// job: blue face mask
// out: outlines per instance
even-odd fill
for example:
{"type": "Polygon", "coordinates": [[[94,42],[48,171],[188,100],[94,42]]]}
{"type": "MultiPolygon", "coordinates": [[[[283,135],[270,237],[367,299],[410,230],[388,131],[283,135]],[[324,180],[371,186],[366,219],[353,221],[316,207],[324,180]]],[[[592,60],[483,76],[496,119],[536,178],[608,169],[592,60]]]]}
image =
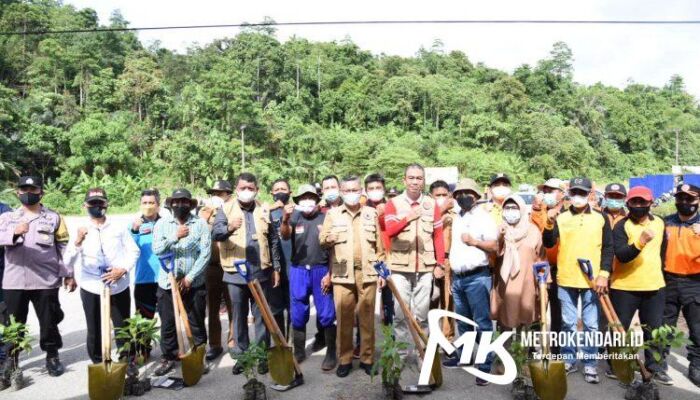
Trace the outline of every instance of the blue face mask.
{"type": "Polygon", "coordinates": [[[622,199],[610,199],[606,198],[605,201],[605,207],[606,207],[613,210],[618,210],[623,208],[625,204],[624,200],[622,199]]]}

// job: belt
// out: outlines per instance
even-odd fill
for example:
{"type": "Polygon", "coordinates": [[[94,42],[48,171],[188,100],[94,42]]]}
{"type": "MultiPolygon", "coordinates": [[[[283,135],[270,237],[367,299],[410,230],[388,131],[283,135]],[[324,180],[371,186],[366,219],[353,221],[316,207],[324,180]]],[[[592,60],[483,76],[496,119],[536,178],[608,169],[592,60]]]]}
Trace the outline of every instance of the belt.
{"type": "Polygon", "coordinates": [[[489,266],[481,266],[474,268],[474,269],[463,272],[453,272],[454,277],[461,278],[462,278],[475,275],[480,273],[487,272],[488,272],[489,268],[489,266]]]}
{"type": "Polygon", "coordinates": [[[323,264],[309,265],[296,265],[292,264],[291,267],[294,268],[298,268],[308,270],[310,270],[322,268],[328,268],[328,266],[323,264]]]}

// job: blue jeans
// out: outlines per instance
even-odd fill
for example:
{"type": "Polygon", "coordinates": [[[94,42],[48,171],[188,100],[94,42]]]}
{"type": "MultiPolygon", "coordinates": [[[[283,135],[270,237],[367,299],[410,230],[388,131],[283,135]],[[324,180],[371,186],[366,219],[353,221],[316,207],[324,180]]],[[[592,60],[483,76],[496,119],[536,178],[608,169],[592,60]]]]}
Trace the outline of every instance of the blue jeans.
{"type": "MultiPolygon", "coordinates": [[[[475,322],[478,326],[477,343],[479,343],[481,337],[480,332],[486,332],[493,331],[493,326],[490,316],[490,291],[492,287],[492,279],[488,268],[482,271],[468,276],[462,277],[454,276],[452,284],[452,289],[456,313],[465,317],[475,322]]],[[[487,357],[485,363],[477,366],[480,371],[489,373],[495,356],[492,351],[487,357]]],[[[475,330],[474,327],[458,320],[457,327],[459,337],[466,332],[475,330]]]]}
{"type": "MultiPolygon", "coordinates": [[[[577,332],[578,310],[577,305],[580,297],[582,306],[582,316],[584,332],[594,332],[598,331],[599,313],[597,296],[594,290],[563,287],[558,287],[558,297],[561,303],[562,319],[562,332],[577,332]]],[[[589,367],[595,367],[597,363],[596,355],[599,350],[593,346],[584,346],[579,349],[573,346],[561,346],[561,353],[566,364],[575,364],[580,349],[584,356],[582,360],[583,365],[589,367]]]]}
{"type": "Polygon", "coordinates": [[[318,320],[322,328],[331,327],[335,321],[335,309],[332,290],[326,294],[322,293],[321,283],[322,279],[328,274],[328,267],[323,265],[313,266],[309,270],[302,266],[298,266],[292,265],[289,272],[289,281],[291,300],[291,321],[292,327],[296,330],[304,330],[310,318],[310,301],[309,297],[313,295],[314,303],[316,308],[318,320]]]}

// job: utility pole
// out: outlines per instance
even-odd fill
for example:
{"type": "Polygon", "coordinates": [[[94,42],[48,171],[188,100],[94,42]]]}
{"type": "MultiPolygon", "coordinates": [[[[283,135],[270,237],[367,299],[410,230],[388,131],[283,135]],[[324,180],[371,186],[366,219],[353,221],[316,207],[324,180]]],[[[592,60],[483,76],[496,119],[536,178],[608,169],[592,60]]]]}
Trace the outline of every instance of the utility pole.
{"type": "Polygon", "coordinates": [[[257,65],[256,84],[256,95],[257,99],[256,99],[259,103],[260,99],[260,60],[258,57],[257,61],[257,65]]]}
{"type": "Polygon", "coordinates": [[[679,129],[677,128],[674,129],[675,133],[675,161],[676,165],[680,166],[679,155],[679,129]]]}
{"type": "Polygon", "coordinates": [[[245,170],[245,148],[244,150],[245,142],[245,130],[247,126],[244,124],[240,126],[241,136],[241,167],[242,171],[245,170]]]}
{"type": "Polygon", "coordinates": [[[296,97],[298,100],[299,96],[299,88],[300,82],[299,84],[300,76],[300,72],[299,61],[297,58],[296,69],[296,97]]]}
{"type": "Polygon", "coordinates": [[[321,84],[321,62],[320,55],[318,55],[318,59],[317,76],[317,96],[320,100],[321,84]]]}

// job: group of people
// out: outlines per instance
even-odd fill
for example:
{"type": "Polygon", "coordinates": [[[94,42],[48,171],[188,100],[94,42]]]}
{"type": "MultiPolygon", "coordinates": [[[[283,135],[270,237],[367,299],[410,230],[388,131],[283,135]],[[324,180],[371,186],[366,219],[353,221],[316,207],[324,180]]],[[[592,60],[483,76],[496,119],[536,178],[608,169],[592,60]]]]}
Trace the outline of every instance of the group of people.
{"type": "MultiPolygon", "coordinates": [[[[175,367],[178,355],[170,282],[159,258],[172,253],[174,273],[196,345],[208,345],[207,360],[220,358],[225,348],[235,360],[250,347],[248,316],[253,313],[255,342],[270,346],[270,337],[252,293],[233,264],[245,259],[250,276],[258,280],[277,323],[292,343],[297,362],[306,360],[307,329],[313,299],[317,331],[311,351],[327,348],[320,368],[344,379],[352,370],[354,357],[365,372],[371,375],[375,358],[375,305],[378,300],[382,324],[393,325],[396,339],[410,343],[409,322],[393,296],[400,295],[421,327],[428,333],[428,312],[434,308],[448,309],[475,322],[476,326],[442,320],[443,334],[451,340],[468,331],[486,332],[499,330],[524,330],[539,320],[538,293],[532,265],[547,260],[551,270],[548,285],[551,331],[578,331],[580,300],[583,331],[592,332],[606,329],[597,294],[608,293],[624,327],[629,329],[636,312],[646,335],[663,324],[675,325],[681,311],[691,332],[688,354],[690,380],[700,387],[700,188],[684,183],[675,188],[676,212],[663,219],[650,212],[654,198],[649,188],[609,184],[600,205],[589,178],[549,179],[541,185],[532,207],[511,190],[512,182],[506,174],[494,174],[485,191],[473,180],[466,177],[453,186],[439,180],[430,184],[426,194],[425,169],[413,163],[403,171],[404,192],[387,189],[382,175],[325,177],[319,186],[301,185],[295,192],[284,178],[274,182],[269,190],[273,203],[259,202],[260,184],[253,174],[241,173],[234,182],[219,180],[206,191],[211,196],[202,204],[186,189],[177,189],[162,202],[158,189],[143,190],[139,217],[125,228],[108,217],[109,196],[101,187],[88,190],[83,204],[90,221],[70,237],[63,217],[42,205],[43,187],[40,177],[24,176],[18,181],[17,194],[22,205],[14,211],[0,204],[0,249],[4,249],[4,275],[0,292],[4,313],[26,323],[29,303],[34,306],[40,325],[40,348],[46,352],[46,368],[52,377],[65,371],[58,354],[63,342],[57,325],[64,319],[57,293],[61,286],[71,292],[79,287],[87,326],[87,354],[94,363],[102,361],[99,295],[104,284],[111,287],[111,318],[116,329],[131,315],[131,281],[136,312],[147,318],[160,317],[162,354],[154,375],[165,375],[175,367]],[[392,294],[373,266],[382,260],[390,267],[397,293],[392,294]],[[579,269],[579,259],[589,259],[593,272],[593,283],[579,269]],[[228,337],[222,339],[221,313],[228,314],[228,337]]],[[[580,362],[586,382],[599,383],[596,347],[554,349],[564,357],[567,374],[575,372],[580,362]]],[[[659,383],[672,384],[664,359],[657,361],[647,350],[644,362],[659,383]]],[[[458,354],[443,358],[444,367],[462,367],[464,362],[458,354]]],[[[493,353],[476,367],[487,373],[495,369],[493,353]]],[[[234,363],[233,374],[243,373],[241,363],[234,363]]],[[[263,362],[257,371],[264,375],[269,367],[263,362]]],[[[606,375],[615,378],[610,368],[604,365],[606,375]]],[[[476,377],[478,386],[489,382],[476,377]]]]}

